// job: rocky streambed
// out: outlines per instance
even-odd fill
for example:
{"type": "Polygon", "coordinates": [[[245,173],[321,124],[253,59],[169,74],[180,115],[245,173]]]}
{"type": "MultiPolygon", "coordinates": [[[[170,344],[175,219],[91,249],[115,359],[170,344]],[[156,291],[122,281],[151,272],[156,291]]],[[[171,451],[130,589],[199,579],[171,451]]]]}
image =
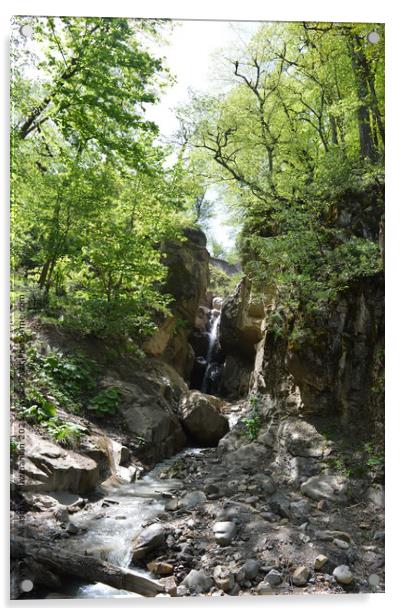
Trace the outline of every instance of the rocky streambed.
{"type": "MultiPolygon", "coordinates": [[[[54,526],[54,550],[78,551],[126,568],[161,583],[165,589],[157,594],[173,596],[314,593],[379,592],[384,591],[384,519],[382,487],[366,479],[354,479],[333,470],[331,461],[336,453],[335,445],[302,417],[276,417],[273,412],[256,438],[251,440],[242,419],[247,403],[241,402],[221,409],[230,416],[231,431],[214,448],[188,449],[156,466],[153,470],[134,483],[119,484],[107,483],[103,497],[89,502],[81,499],[68,507],[63,521],[54,526]]],[[[102,584],[85,584],[62,580],[61,586],[48,596],[89,597],[134,595],[102,584]]]]}

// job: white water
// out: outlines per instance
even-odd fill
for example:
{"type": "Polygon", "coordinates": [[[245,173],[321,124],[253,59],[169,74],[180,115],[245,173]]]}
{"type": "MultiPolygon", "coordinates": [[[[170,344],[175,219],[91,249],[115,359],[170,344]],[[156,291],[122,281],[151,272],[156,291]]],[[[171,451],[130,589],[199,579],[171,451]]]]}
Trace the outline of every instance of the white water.
{"type": "MultiPolygon", "coordinates": [[[[164,511],[167,498],[164,494],[173,492],[182,488],[182,483],[176,479],[161,479],[160,474],[167,470],[180,458],[201,453],[203,449],[186,449],[175,456],[156,465],[154,469],[141,479],[134,483],[121,485],[115,488],[109,488],[106,497],[89,510],[81,511],[70,516],[71,522],[79,528],[87,529],[84,533],[77,535],[65,540],[65,548],[85,553],[114,564],[137,572],[150,578],[155,577],[145,569],[130,566],[132,550],[132,543],[142,530],[145,522],[156,521],[157,515],[164,511]],[[101,503],[109,501],[113,501],[109,505],[103,508],[101,503]]],[[[74,593],[74,597],[87,598],[135,596],[135,594],[115,589],[100,583],[80,586],[74,593]]]]}
{"type": "Polygon", "coordinates": [[[220,311],[218,314],[213,316],[211,328],[209,335],[209,344],[206,359],[206,367],[204,375],[201,386],[201,391],[206,392],[211,363],[212,363],[213,353],[215,349],[218,338],[219,328],[221,317],[220,311]]]}

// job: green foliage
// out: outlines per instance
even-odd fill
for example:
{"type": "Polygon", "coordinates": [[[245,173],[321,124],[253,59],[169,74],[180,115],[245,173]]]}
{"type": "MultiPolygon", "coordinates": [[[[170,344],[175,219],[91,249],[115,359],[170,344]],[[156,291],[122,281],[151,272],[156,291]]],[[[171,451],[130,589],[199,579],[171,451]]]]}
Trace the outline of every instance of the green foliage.
{"type": "Polygon", "coordinates": [[[166,163],[171,150],[154,143],[158,128],[146,119],[144,105],[155,103],[169,77],[160,60],[145,49],[144,37],[157,41],[166,24],[162,21],[103,18],[66,18],[39,17],[31,19],[36,44],[34,54],[20,34],[21,17],[13,19],[12,71],[12,265],[26,274],[33,284],[28,301],[30,309],[63,327],[102,337],[142,339],[154,330],[153,313],[167,313],[171,298],[162,291],[166,276],[161,250],[165,240],[180,237],[180,230],[187,218],[187,202],[200,190],[190,182],[181,159],[173,164],[166,163]]]}
{"type": "MultiPolygon", "coordinates": [[[[194,95],[190,105],[180,111],[184,134],[198,157],[199,149],[209,156],[209,177],[219,176],[226,202],[231,203],[242,223],[240,247],[244,271],[253,281],[253,288],[276,298],[276,302],[289,313],[305,315],[319,313],[356,279],[373,275],[382,269],[377,236],[380,218],[383,212],[384,90],[384,31],[381,24],[373,25],[380,35],[380,42],[373,46],[366,38],[373,24],[307,23],[263,24],[246,48],[225,53],[224,79],[233,82],[223,96],[194,95]]],[[[307,332],[306,323],[298,323],[303,331],[294,331],[294,338],[304,339],[307,332]]]]}
{"type": "Polygon", "coordinates": [[[251,441],[256,439],[258,437],[262,423],[259,408],[259,399],[257,394],[251,394],[248,399],[248,402],[250,406],[250,411],[249,416],[241,420],[245,425],[245,431],[247,436],[251,441]]]}
{"type": "Polygon", "coordinates": [[[122,393],[120,389],[116,387],[108,387],[92,398],[89,402],[87,406],[88,409],[99,415],[112,415],[116,413],[119,407],[122,397],[122,393]]]}
{"type": "Polygon", "coordinates": [[[210,274],[209,285],[209,290],[213,291],[214,295],[220,296],[224,297],[230,294],[234,291],[242,276],[242,274],[240,273],[230,276],[225,273],[225,272],[214,266],[210,264],[209,269],[210,274]]]}

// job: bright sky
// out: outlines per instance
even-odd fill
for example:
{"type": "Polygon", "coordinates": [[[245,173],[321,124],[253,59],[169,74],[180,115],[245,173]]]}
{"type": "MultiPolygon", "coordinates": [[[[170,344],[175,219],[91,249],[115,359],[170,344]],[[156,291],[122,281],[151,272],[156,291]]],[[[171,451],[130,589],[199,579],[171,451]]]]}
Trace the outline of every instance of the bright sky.
{"type": "MultiPolygon", "coordinates": [[[[172,34],[169,38],[170,44],[162,48],[161,52],[166,58],[166,62],[176,79],[176,84],[166,92],[159,104],[149,109],[149,117],[160,127],[161,135],[166,138],[171,137],[178,128],[178,124],[174,112],[174,108],[188,100],[188,90],[216,92],[224,87],[224,82],[216,76],[216,53],[219,49],[246,43],[259,27],[261,23],[253,22],[195,21],[178,21],[172,34]]],[[[215,215],[211,223],[211,232],[216,239],[228,248],[234,244],[236,231],[226,223],[227,213],[224,203],[218,200],[217,192],[212,185],[206,196],[209,200],[216,200],[217,205],[215,215]]]]}

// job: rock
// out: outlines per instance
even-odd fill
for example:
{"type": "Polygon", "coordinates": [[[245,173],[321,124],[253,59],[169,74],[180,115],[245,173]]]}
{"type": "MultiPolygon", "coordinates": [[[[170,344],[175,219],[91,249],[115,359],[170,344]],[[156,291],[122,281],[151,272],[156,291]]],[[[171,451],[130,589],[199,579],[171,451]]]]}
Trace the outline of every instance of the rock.
{"type": "Polygon", "coordinates": [[[236,525],[232,522],[228,521],[222,521],[220,522],[216,522],[213,527],[213,532],[216,542],[221,546],[226,546],[230,544],[236,535],[237,529],[236,525]]]}
{"type": "Polygon", "coordinates": [[[169,511],[171,512],[176,511],[179,507],[179,503],[178,499],[174,498],[170,499],[169,499],[165,506],[165,511],[169,511]]]}
{"type": "Polygon", "coordinates": [[[380,579],[378,575],[376,574],[371,574],[368,579],[368,585],[374,589],[375,589],[379,586],[380,582],[380,579]]]}
{"type": "Polygon", "coordinates": [[[163,585],[167,594],[173,597],[177,597],[177,587],[176,580],[174,576],[170,576],[163,579],[162,582],[163,585]]]}
{"type": "Polygon", "coordinates": [[[311,505],[309,500],[305,499],[300,500],[296,501],[290,503],[290,511],[291,517],[294,517],[298,521],[307,521],[309,518],[311,510],[311,505]]]}
{"type": "Polygon", "coordinates": [[[198,443],[205,446],[216,446],[218,442],[229,430],[229,424],[227,418],[220,412],[224,402],[213,396],[202,393],[198,391],[190,391],[188,394],[183,396],[180,402],[179,411],[179,417],[186,432],[198,443]]]}
{"type": "Polygon", "coordinates": [[[316,571],[321,571],[328,562],[329,561],[328,557],[322,554],[320,554],[316,557],[314,567],[316,571]]]}
{"type": "Polygon", "coordinates": [[[255,355],[255,345],[263,338],[265,326],[264,318],[251,316],[256,312],[249,312],[251,284],[249,280],[244,277],[239,285],[238,285],[234,294],[225,299],[221,311],[220,338],[223,350],[228,354],[246,357],[253,359],[255,355]]]}
{"type": "Polygon", "coordinates": [[[334,541],[335,539],[339,539],[350,544],[351,540],[351,536],[347,533],[343,531],[333,530],[325,530],[319,531],[319,529],[316,533],[316,539],[323,541],[334,541]]]}
{"type": "Polygon", "coordinates": [[[204,492],[200,491],[195,491],[187,494],[181,499],[179,501],[179,507],[181,507],[190,510],[195,508],[201,504],[206,503],[207,498],[204,492]]]}
{"type": "Polygon", "coordinates": [[[341,549],[346,550],[349,548],[349,543],[341,539],[336,538],[334,539],[333,540],[333,544],[335,545],[341,549]]]}
{"type": "Polygon", "coordinates": [[[236,399],[246,396],[249,390],[250,384],[250,379],[253,369],[253,364],[249,359],[241,356],[236,356],[228,354],[225,358],[224,364],[221,377],[221,393],[229,399],[236,399]]]}
{"type": "Polygon", "coordinates": [[[334,577],[338,583],[347,585],[352,583],[353,581],[353,575],[350,569],[347,565],[340,565],[334,569],[333,574],[334,577]]]}
{"type": "Polygon", "coordinates": [[[373,538],[374,540],[379,542],[384,543],[385,539],[385,532],[383,531],[377,531],[376,533],[375,531],[373,538]]]}
{"type": "Polygon", "coordinates": [[[292,581],[295,586],[300,586],[298,587],[304,586],[306,585],[311,575],[311,572],[309,568],[305,566],[299,566],[294,572],[292,576],[292,581]]]}
{"type": "Polygon", "coordinates": [[[224,462],[228,465],[237,466],[243,469],[249,470],[257,468],[262,458],[262,461],[267,455],[267,449],[258,443],[251,443],[242,446],[238,449],[230,452],[224,455],[224,462]]]}
{"type": "Polygon", "coordinates": [[[282,577],[280,573],[275,569],[271,569],[269,573],[265,576],[264,581],[268,583],[272,586],[277,586],[281,584],[282,582],[282,577]]]}
{"type": "Polygon", "coordinates": [[[333,502],[345,502],[347,499],[347,490],[349,482],[343,475],[320,475],[312,477],[301,484],[301,492],[314,500],[319,501],[323,499],[333,502]]]}
{"type": "Polygon", "coordinates": [[[166,530],[162,525],[155,523],[144,529],[134,541],[133,546],[133,560],[141,560],[154,550],[166,544],[166,530]]]}
{"type": "Polygon", "coordinates": [[[147,569],[151,572],[158,575],[164,576],[168,576],[172,574],[174,568],[172,564],[165,562],[152,561],[147,564],[147,569]]]}
{"type": "Polygon", "coordinates": [[[211,577],[207,576],[203,571],[192,569],[189,574],[185,577],[182,584],[192,592],[200,593],[204,593],[208,592],[213,585],[213,581],[211,577]]]}
{"type": "Polygon", "coordinates": [[[251,581],[255,579],[259,573],[260,565],[259,561],[253,559],[249,559],[243,564],[237,573],[236,576],[238,582],[242,582],[244,580],[249,580],[251,581]]]}
{"type": "Polygon", "coordinates": [[[161,361],[154,359],[147,359],[139,369],[137,364],[118,364],[118,376],[116,370],[103,379],[102,384],[107,387],[118,387],[122,393],[122,399],[119,410],[127,430],[127,434],[140,439],[144,444],[141,454],[141,460],[147,463],[156,461],[173,455],[183,448],[186,442],[186,437],[176,413],[178,409],[179,401],[184,394],[188,392],[188,388],[185,382],[174,369],[161,361]]]}
{"type": "Polygon", "coordinates": [[[285,496],[281,494],[275,494],[269,501],[270,506],[273,512],[280,516],[284,518],[290,518],[290,503],[289,499],[285,496]]]}
{"type": "Polygon", "coordinates": [[[192,348],[188,343],[188,336],[195,323],[199,305],[206,292],[208,282],[209,262],[209,256],[206,246],[206,236],[200,229],[190,228],[183,228],[184,240],[167,240],[161,248],[165,256],[165,264],[168,269],[165,291],[173,296],[174,300],[171,309],[173,314],[159,323],[158,330],[142,345],[145,352],[155,357],[164,359],[168,363],[181,375],[188,379],[192,368],[191,361],[194,357],[192,348]]]}
{"type": "Polygon", "coordinates": [[[234,588],[235,582],[234,574],[226,567],[219,565],[215,567],[213,574],[213,578],[215,582],[217,587],[227,593],[228,593],[234,588]]]}
{"type": "Polygon", "coordinates": [[[256,588],[257,593],[260,595],[269,595],[274,594],[274,590],[273,587],[267,582],[264,581],[260,582],[256,588]]]}
{"type": "Polygon", "coordinates": [[[385,502],[385,494],[383,486],[377,484],[373,484],[375,485],[370,486],[366,494],[367,498],[375,505],[380,508],[384,508],[385,502]]]}
{"type": "Polygon", "coordinates": [[[294,456],[321,458],[325,452],[328,452],[325,440],[317,431],[314,426],[301,419],[292,418],[282,422],[279,427],[278,434],[279,443],[289,451],[294,456]]]}
{"type": "Polygon", "coordinates": [[[16,421],[12,428],[12,433],[18,433],[18,429],[24,432],[24,455],[21,459],[18,468],[14,469],[11,478],[11,484],[18,487],[25,492],[70,492],[81,495],[93,491],[99,482],[100,476],[98,465],[94,460],[75,451],[64,448],[39,436],[25,424],[16,421]]]}

